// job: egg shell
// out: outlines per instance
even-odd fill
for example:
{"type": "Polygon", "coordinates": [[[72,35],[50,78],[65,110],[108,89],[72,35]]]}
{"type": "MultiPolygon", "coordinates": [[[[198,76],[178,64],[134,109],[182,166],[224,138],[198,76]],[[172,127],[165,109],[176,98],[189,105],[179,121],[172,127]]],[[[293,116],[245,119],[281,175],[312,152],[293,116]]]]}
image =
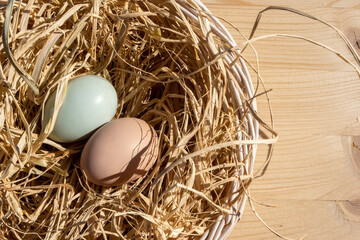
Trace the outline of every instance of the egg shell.
{"type": "Polygon", "coordinates": [[[146,174],[153,165],[158,156],[158,138],[156,132],[149,124],[142,120],[137,118],[122,118],[111,121],[103,126],[93,134],[84,147],[81,157],[80,166],[84,170],[89,181],[99,185],[112,186],[117,186],[137,179],[146,174]]]}
{"type": "MultiPolygon", "coordinates": [[[[116,112],[118,100],[116,91],[110,82],[103,78],[93,75],[86,75],[77,77],[69,81],[63,103],[60,108],[55,122],[55,126],[49,136],[50,139],[59,142],[71,142],[85,138],[92,132],[112,119],[116,112]]],[[[42,127],[44,129],[54,111],[56,93],[53,93],[46,102],[44,110],[44,117],[42,127]]]]}

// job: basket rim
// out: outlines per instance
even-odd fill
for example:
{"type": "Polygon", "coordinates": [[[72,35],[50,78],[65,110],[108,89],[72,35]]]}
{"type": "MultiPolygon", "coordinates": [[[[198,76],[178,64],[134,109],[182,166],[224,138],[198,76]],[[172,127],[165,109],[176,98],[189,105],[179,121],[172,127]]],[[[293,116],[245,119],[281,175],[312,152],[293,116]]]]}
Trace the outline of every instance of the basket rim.
{"type": "MultiPolygon", "coordinates": [[[[214,224],[209,228],[208,228],[200,239],[205,240],[225,239],[231,232],[237,223],[241,218],[243,214],[247,199],[247,194],[244,194],[243,197],[236,201],[231,208],[231,214],[219,216],[214,224]]],[[[216,34],[221,38],[229,43],[233,47],[237,46],[236,42],[227,29],[211,12],[200,0],[192,0],[198,6],[214,23],[205,18],[210,27],[208,30],[216,34]]],[[[243,59],[240,56],[240,66],[237,61],[231,68],[233,74],[238,83],[244,83],[250,98],[254,98],[254,89],[248,69],[243,59]]],[[[244,154],[247,154],[248,148],[252,147],[252,151],[248,160],[245,161],[248,174],[252,174],[254,165],[257,148],[257,144],[242,146],[244,150],[244,154]]],[[[195,21],[199,21],[197,11],[184,0],[176,0],[184,14],[185,14],[195,21]]],[[[249,135],[253,137],[253,141],[259,139],[259,124],[257,120],[252,117],[249,112],[246,117],[248,118],[249,135]]],[[[231,82],[230,87],[237,106],[241,108],[242,104],[241,99],[234,86],[234,82],[231,82]]],[[[231,53],[224,58],[229,64],[235,60],[235,56],[231,53]]],[[[241,188],[239,180],[237,183],[232,186],[232,192],[235,193],[241,188]]],[[[250,104],[254,111],[257,112],[257,102],[255,97],[250,104]]],[[[216,48],[212,48],[214,56],[219,53],[216,48]]],[[[244,160],[243,156],[238,150],[239,158],[240,160],[244,160]]],[[[232,194],[230,201],[235,198],[238,194],[232,194]]],[[[244,174],[243,168],[241,171],[236,173],[240,175],[244,174]]],[[[242,137],[240,131],[237,136],[240,140],[242,137]]],[[[223,50],[221,46],[219,50],[223,50]]],[[[237,49],[238,53],[241,51],[237,49]]]]}

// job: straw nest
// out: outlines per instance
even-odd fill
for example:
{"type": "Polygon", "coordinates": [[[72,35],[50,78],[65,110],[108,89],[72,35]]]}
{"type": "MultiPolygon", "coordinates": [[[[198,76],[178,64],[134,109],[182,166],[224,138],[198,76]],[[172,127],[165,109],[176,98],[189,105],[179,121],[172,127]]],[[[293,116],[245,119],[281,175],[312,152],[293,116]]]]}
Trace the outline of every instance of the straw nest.
{"type": "Polygon", "coordinates": [[[0,19],[3,31],[0,43],[0,160],[1,164],[0,181],[1,200],[0,205],[0,238],[14,239],[183,239],[209,236],[216,223],[220,220],[231,226],[241,217],[246,198],[246,191],[252,179],[252,172],[257,143],[273,143],[274,141],[258,140],[259,123],[269,130],[256,115],[255,91],[252,86],[244,61],[227,33],[223,34],[218,22],[195,1],[156,0],[142,1],[130,0],[86,1],[74,0],[64,1],[30,0],[12,3],[0,2],[0,12],[7,12],[0,19]],[[154,167],[142,179],[117,187],[102,187],[89,183],[79,166],[80,153],[86,141],[64,144],[56,143],[47,138],[52,128],[51,124],[42,132],[41,120],[44,104],[52,92],[57,92],[59,107],[68,82],[71,78],[85,74],[97,74],[111,81],[118,94],[119,103],[115,118],[126,117],[137,117],[146,120],[157,131],[160,141],[160,155],[154,167]]]}

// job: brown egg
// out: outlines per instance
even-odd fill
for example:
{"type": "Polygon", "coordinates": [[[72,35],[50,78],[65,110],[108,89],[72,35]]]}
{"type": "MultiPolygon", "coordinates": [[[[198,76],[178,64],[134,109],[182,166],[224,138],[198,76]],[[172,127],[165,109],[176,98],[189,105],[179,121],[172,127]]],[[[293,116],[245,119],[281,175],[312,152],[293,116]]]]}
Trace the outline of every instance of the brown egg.
{"type": "Polygon", "coordinates": [[[109,122],[103,126],[93,134],[86,144],[82,152],[80,166],[84,170],[89,181],[99,185],[112,186],[120,185],[137,179],[146,174],[153,165],[157,158],[158,154],[158,138],[156,132],[149,124],[142,120],[137,118],[122,118],[109,122]]]}

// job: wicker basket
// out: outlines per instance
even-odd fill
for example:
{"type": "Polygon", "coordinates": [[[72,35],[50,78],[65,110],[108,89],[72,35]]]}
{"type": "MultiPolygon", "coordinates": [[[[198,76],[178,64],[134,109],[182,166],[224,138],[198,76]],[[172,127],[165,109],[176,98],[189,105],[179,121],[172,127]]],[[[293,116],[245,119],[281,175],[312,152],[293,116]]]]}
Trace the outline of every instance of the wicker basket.
{"type": "MultiPolygon", "coordinates": [[[[0,224],[0,239],[4,236],[26,236],[26,239],[31,239],[37,235],[32,229],[41,229],[41,234],[46,235],[45,239],[64,238],[71,237],[66,235],[59,225],[66,229],[72,228],[71,231],[76,232],[75,225],[83,223],[74,221],[70,227],[63,223],[60,224],[64,202],[69,201],[68,207],[77,204],[64,197],[69,192],[74,195],[85,192],[83,198],[87,193],[92,194],[90,198],[95,198],[99,196],[97,187],[89,187],[78,166],[72,166],[68,158],[70,153],[66,148],[70,146],[72,152],[79,153],[85,143],[78,143],[62,146],[47,139],[49,132],[41,132],[39,125],[41,121],[41,107],[51,91],[65,92],[66,84],[70,74],[65,67],[58,71],[51,69],[54,73],[44,67],[47,60],[49,65],[56,61],[60,62],[66,51],[57,50],[54,57],[49,60],[47,55],[56,43],[65,49],[76,39],[75,35],[83,30],[86,22],[74,16],[72,20],[77,21],[76,26],[68,23],[66,31],[61,30],[56,33],[56,28],[46,23],[36,28],[34,36],[24,27],[17,27],[13,29],[23,29],[23,33],[9,37],[9,30],[4,27],[3,38],[4,42],[0,42],[0,51],[1,75],[13,82],[4,82],[3,92],[6,93],[6,101],[0,98],[0,131],[4,131],[0,137],[0,144],[6,150],[6,154],[1,154],[0,190],[8,201],[0,204],[0,215],[4,221],[4,225],[0,224]],[[43,45],[37,46],[33,52],[28,51],[31,47],[22,36],[26,36],[35,42],[41,40],[47,49],[41,53],[43,45]],[[20,46],[27,45],[24,58],[9,53],[16,44],[20,46]],[[28,192],[28,196],[37,195],[30,208],[26,206],[26,201],[20,202],[24,188],[28,192]],[[45,183],[37,176],[30,175],[51,172],[63,181],[53,182],[52,178],[45,178],[45,183]],[[57,198],[46,195],[42,192],[63,187],[63,192],[57,192],[57,198]],[[47,162],[39,159],[43,156],[56,156],[52,151],[58,150],[56,157],[58,162],[47,162]],[[55,201],[55,205],[61,209],[55,211],[60,213],[55,220],[51,221],[54,210],[51,205],[51,201],[55,201]],[[30,57],[27,63],[24,59],[34,53],[43,56],[36,59],[40,64],[34,64],[35,60],[30,57]],[[60,41],[66,32],[70,43],[60,41]],[[32,166],[36,165],[47,169],[42,172],[32,166]],[[71,169],[71,177],[62,168],[71,169]],[[44,215],[40,221],[36,222],[44,209],[44,215]],[[11,226],[15,222],[20,222],[16,229],[11,226]],[[41,31],[46,31],[46,37],[41,38],[41,31]],[[41,198],[45,195],[48,200],[43,203],[41,198]],[[47,231],[48,226],[55,234],[47,231]],[[4,114],[9,114],[5,121],[4,114]],[[59,74],[64,70],[64,76],[59,74]],[[48,80],[49,76],[56,78],[48,80]],[[32,71],[32,76],[27,73],[32,71]],[[83,187],[89,188],[82,191],[83,187]],[[5,44],[7,40],[11,44],[5,44]],[[46,69],[43,74],[42,69],[46,69]],[[37,191],[32,191],[33,187],[37,191]]],[[[228,112],[235,115],[231,120],[235,125],[233,133],[236,143],[229,140],[224,147],[231,148],[235,161],[232,167],[231,175],[235,180],[229,181],[224,184],[225,201],[220,203],[227,207],[218,206],[214,219],[210,219],[205,227],[196,234],[201,239],[225,239],[240,219],[243,213],[247,199],[246,188],[241,176],[252,176],[259,135],[259,118],[255,117],[257,111],[256,94],[245,62],[241,57],[240,51],[236,48],[237,44],[229,32],[219,20],[215,17],[211,13],[200,0],[171,0],[166,2],[179,13],[178,17],[183,17],[194,22],[199,22],[197,30],[201,34],[203,47],[216,59],[206,59],[204,65],[222,61],[226,64],[226,71],[221,72],[228,80],[226,89],[212,89],[214,95],[222,93],[226,97],[227,105],[223,104],[221,111],[228,112]],[[229,105],[233,109],[227,109],[229,105]],[[214,37],[203,37],[210,35],[214,37]]],[[[87,4],[81,4],[76,8],[72,6],[72,12],[67,14],[64,7],[55,7],[68,19],[87,4]]],[[[162,175],[153,171],[150,179],[140,179],[137,184],[142,181],[150,185],[156,175],[158,180],[162,175]]],[[[19,8],[17,15],[18,17],[20,10],[30,12],[31,7],[36,1],[29,1],[28,6],[20,1],[23,6],[19,8]]],[[[15,22],[19,24],[27,23],[29,17],[34,17],[35,23],[40,21],[36,14],[29,14],[24,20],[15,22]]],[[[94,66],[87,67],[86,71],[97,74],[106,67],[99,70],[94,66]]],[[[155,8],[165,2],[160,0],[147,0],[155,8]]],[[[139,17],[136,12],[123,18],[134,18],[139,17]]],[[[165,18],[169,16],[173,22],[176,18],[167,13],[161,16],[165,18]]],[[[67,59],[63,61],[64,66],[70,63],[72,59],[67,59]]],[[[44,13],[46,5],[36,8],[44,13]]],[[[58,21],[63,24],[66,20],[54,17],[58,21]]],[[[71,214],[76,214],[77,209],[70,209],[71,214]]],[[[71,6],[73,1],[66,1],[67,6],[71,6]]],[[[0,3],[0,10],[5,8],[4,3],[0,3]]],[[[173,240],[177,238],[178,232],[172,235],[173,240]]],[[[109,191],[107,196],[101,195],[104,200],[110,195],[109,191]]],[[[86,62],[76,65],[82,67],[87,63],[86,62]]],[[[114,195],[119,196],[123,191],[119,191],[114,195]]],[[[0,23],[4,24],[4,18],[0,18],[0,23]]],[[[92,202],[90,200],[85,203],[90,206],[92,202]]],[[[119,24],[115,30],[122,29],[119,24]]],[[[72,216],[66,220],[72,222],[72,216]]],[[[154,16],[148,11],[148,16],[154,16]]],[[[155,166],[160,169],[159,163],[155,166]]],[[[94,0],[94,4],[100,1],[94,0]]],[[[90,19],[85,15],[84,19],[90,19]]],[[[151,224],[157,221],[151,220],[151,224]]],[[[92,235],[87,235],[90,239],[92,235]]]]}

